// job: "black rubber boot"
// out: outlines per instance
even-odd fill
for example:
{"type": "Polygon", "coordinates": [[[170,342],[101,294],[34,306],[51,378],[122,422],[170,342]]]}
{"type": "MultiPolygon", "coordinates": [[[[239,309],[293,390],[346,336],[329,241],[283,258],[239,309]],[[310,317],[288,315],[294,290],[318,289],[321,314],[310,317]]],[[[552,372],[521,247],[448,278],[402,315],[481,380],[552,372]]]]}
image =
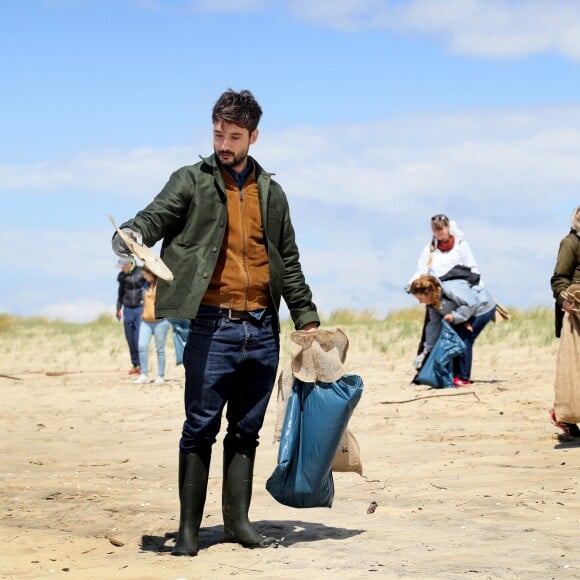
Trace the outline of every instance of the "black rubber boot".
{"type": "Polygon", "coordinates": [[[278,545],[278,539],[261,535],[252,525],[249,521],[248,516],[252,493],[252,485],[255,455],[255,451],[244,453],[224,448],[223,482],[222,491],[222,507],[225,537],[227,541],[236,542],[247,548],[262,548],[278,545]]]}
{"type": "Polygon", "coordinates": [[[172,554],[174,556],[195,556],[198,551],[198,544],[199,530],[206,498],[209,470],[210,458],[209,453],[205,458],[198,454],[189,454],[179,453],[179,485],[180,507],[180,522],[178,536],[172,554]]]}

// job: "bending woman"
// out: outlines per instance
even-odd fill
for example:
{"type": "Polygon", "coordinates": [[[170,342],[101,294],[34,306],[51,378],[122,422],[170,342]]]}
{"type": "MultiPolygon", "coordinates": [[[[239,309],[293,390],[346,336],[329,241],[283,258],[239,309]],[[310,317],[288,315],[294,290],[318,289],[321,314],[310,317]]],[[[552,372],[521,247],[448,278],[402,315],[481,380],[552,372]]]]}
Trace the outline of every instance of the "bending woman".
{"type": "Polygon", "coordinates": [[[415,368],[420,367],[428,354],[433,348],[441,332],[442,320],[447,320],[465,342],[466,350],[454,360],[454,374],[453,385],[457,387],[470,385],[474,342],[488,322],[493,319],[495,312],[495,303],[487,291],[481,286],[471,288],[466,280],[454,280],[447,282],[443,286],[436,277],[426,274],[422,274],[411,283],[410,292],[420,303],[426,305],[427,313],[423,351],[415,358],[415,368]]]}

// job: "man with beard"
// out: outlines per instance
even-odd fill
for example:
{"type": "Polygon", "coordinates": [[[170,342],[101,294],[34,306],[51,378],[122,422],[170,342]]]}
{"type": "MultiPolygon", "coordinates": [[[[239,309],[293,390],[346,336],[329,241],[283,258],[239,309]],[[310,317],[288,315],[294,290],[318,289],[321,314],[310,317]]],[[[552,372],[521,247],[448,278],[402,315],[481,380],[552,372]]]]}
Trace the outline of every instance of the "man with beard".
{"type": "MultiPolygon", "coordinates": [[[[222,94],[214,106],[212,114],[214,154],[191,166],[184,167],[174,172],[163,189],[148,206],[120,228],[137,242],[150,246],[163,238],[161,256],[174,275],[172,283],[158,281],[155,312],[157,317],[186,318],[192,321],[183,359],[186,373],[185,394],[185,419],[179,446],[180,525],[173,556],[195,556],[198,551],[199,530],[205,503],[212,446],[219,432],[222,413],[227,402],[227,430],[223,443],[222,512],[226,539],[252,549],[276,545],[278,540],[261,535],[248,520],[256,449],[267,406],[274,384],[279,358],[279,308],[282,297],[286,302],[296,329],[313,330],[320,324],[317,310],[303,274],[286,196],[279,184],[248,154],[250,146],[257,141],[261,107],[249,91],[236,92],[230,89],[222,94]]],[[[113,239],[113,249],[119,256],[128,252],[117,233],[113,239]]]]}

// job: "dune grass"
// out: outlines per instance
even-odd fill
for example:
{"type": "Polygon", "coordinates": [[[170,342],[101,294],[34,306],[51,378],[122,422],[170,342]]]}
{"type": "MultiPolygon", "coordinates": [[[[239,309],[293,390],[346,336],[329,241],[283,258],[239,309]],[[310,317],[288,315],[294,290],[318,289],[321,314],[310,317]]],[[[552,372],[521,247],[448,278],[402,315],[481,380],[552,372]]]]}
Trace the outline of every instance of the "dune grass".
{"type": "MultiPolygon", "coordinates": [[[[123,325],[111,316],[104,315],[89,323],[80,324],[34,317],[22,318],[0,313],[0,365],[4,368],[9,368],[12,355],[28,351],[30,364],[46,368],[57,365],[61,368],[76,368],[80,366],[96,364],[91,359],[98,358],[102,366],[106,360],[108,366],[127,366],[127,348],[123,332],[123,325]]],[[[352,345],[356,344],[357,350],[378,352],[394,358],[414,356],[420,339],[424,316],[423,307],[417,307],[395,311],[380,319],[370,310],[360,311],[341,309],[322,316],[322,327],[339,327],[346,332],[352,345]]],[[[486,346],[511,348],[518,347],[528,349],[531,357],[535,348],[557,348],[558,341],[554,337],[553,309],[537,308],[522,310],[513,308],[510,320],[488,325],[478,339],[478,347],[486,346]]],[[[284,348],[290,334],[294,329],[291,320],[282,320],[281,343],[284,348]]],[[[167,346],[168,352],[173,349],[172,341],[168,339],[167,346]]]]}
{"type": "MultiPolygon", "coordinates": [[[[341,309],[327,315],[321,314],[322,326],[343,328],[353,338],[364,338],[379,352],[392,352],[398,345],[402,348],[410,342],[418,344],[424,320],[424,307],[416,307],[395,311],[380,319],[376,317],[372,311],[356,311],[341,309]]],[[[528,310],[514,308],[510,309],[511,319],[488,324],[478,339],[480,345],[491,345],[505,343],[511,347],[522,346],[547,348],[554,344],[554,313],[552,309],[536,307],[528,310]]],[[[288,334],[294,330],[291,321],[287,320],[282,323],[282,335],[288,334]]]]}
{"type": "MultiPolygon", "coordinates": [[[[90,336],[92,340],[105,340],[113,329],[118,328],[120,324],[114,317],[104,314],[89,323],[75,323],[38,317],[19,317],[0,313],[0,341],[33,335],[69,337],[71,341],[90,336]]],[[[424,317],[423,307],[413,307],[392,312],[383,318],[378,318],[372,310],[361,310],[339,309],[327,315],[321,314],[322,326],[347,328],[352,332],[365,334],[376,332],[389,332],[392,341],[416,337],[420,333],[424,317]]],[[[511,320],[488,326],[494,332],[486,332],[488,341],[494,342],[513,339],[546,347],[553,337],[553,310],[548,308],[533,308],[528,310],[511,309],[511,320]]],[[[281,323],[282,333],[293,332],[292,320],[286,319],[281,323]]]]}

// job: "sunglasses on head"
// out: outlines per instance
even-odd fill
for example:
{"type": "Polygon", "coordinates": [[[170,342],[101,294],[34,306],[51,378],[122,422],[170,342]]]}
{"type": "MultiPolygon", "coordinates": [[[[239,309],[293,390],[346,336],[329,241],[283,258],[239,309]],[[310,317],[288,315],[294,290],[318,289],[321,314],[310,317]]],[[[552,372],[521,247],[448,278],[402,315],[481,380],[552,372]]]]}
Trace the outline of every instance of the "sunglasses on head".
{"type": "Polygon", "coordinates": [[[449,221],[447,216],[443,214],[435,214],[431,219],[432,222],[438,221],[442,221],[443,222],[448,223],[449,221]]]}

